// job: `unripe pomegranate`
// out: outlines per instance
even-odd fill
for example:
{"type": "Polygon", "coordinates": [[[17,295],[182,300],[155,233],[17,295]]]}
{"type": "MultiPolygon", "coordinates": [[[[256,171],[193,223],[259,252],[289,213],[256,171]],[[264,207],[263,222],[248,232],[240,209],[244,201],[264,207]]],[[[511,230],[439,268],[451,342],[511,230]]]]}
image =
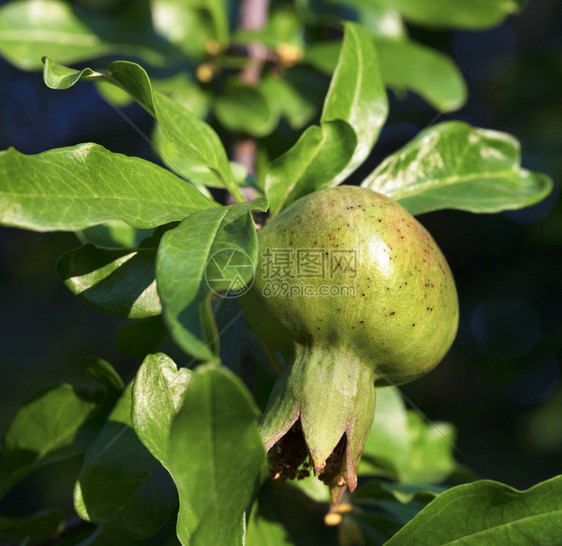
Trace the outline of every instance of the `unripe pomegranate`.
{"type": "Polygon", "coordinates": [[[310,194],[298,200],[259,231],[259,260],[253,286],[244,296],[243,307],[248,323],[269,347],[283,355],[286,365],[273,390],[261,424],[261,431],[273,475],[293,477],[304,474],[309,456],[316,474],[331,486],[333,503],[337,502],[346,486],[352,491],[356,487],[358,465],[373,418],[375,405],[375,384],[400,384],[410,381],[432,369],[441,360],[452,344],[458,325],[458,304],[454,281],[447,263],[436,243],[420,223],[396,202],[371,190],[353,186],[340,186],[310,194]]]}

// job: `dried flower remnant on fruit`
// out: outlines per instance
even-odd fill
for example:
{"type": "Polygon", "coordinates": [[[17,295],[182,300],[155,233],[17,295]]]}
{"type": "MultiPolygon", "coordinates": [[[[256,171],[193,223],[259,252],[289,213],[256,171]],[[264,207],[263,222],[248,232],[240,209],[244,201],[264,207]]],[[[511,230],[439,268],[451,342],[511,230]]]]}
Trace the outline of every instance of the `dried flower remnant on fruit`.
{"type": "Polygon", "coordinates": [[[309,476],[311,466],[309,460],[309,455],[299,422],[297,421],[291,428],[268,452],[268,462],[271,476],[275,479],[283,478],[286,479],[303,479],[309,476]]]}

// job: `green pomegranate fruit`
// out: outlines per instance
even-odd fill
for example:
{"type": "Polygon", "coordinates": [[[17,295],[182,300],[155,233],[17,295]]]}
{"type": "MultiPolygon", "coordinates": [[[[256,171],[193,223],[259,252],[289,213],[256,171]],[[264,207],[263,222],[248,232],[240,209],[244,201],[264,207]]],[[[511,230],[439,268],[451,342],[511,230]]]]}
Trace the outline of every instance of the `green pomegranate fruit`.
{"type": "Polygon", "coordinates": [[[454,281],[447,263],[436,243],[420,223],[396,202],[371,190],[352,186],[340,186],[310,194],[298,200],[259,230],[259,261],[252,287],[243,297],[243,307],[248,323],[266,344],[284,357],[286,365],[273,390],[260,426],[272,473],[276,476],[299,477],[307,473],[307,465],[311,460],[314,472],[330,486],[335,505],[346,487],[353,491],[357,484],[358,465],[374,415],[375,401],[375,384],[402,384],[426,373],[439,363],[452,344],[458,325],[458,304],[454,281]]]}

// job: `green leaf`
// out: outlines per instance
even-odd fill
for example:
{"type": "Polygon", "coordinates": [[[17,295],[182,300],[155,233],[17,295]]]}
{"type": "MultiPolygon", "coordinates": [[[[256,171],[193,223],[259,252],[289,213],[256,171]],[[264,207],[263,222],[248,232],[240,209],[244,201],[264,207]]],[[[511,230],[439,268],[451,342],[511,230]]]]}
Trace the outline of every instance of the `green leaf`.
{"type": "Polygon", "coordinates": [[[42,60],[44,64],[43,69],[45,84],[51,89],[59,89],[63,90],[71,87],[76,84],[79,80],[95,74],[94,70],[87,68],[80,70],[73,69],[58,63],[53,62],[47,57],[43,57],[42,60]]]}
{"type": "Polygon", "coordinates": [[[265,462],[265,453],[258,429],[258,411],[248,391],[239,378],[224,368],[206,365],[198,368],[192,375],[184,404],[172,426],[170,442],[169,463],[180,497],[180,507],[177,530],[180,541],[191,546],[206,546],[210,544],[243,545],[243,513],[249,503],[265,462]]]}
{"type": "Polygon", "coordinates": [[[210,310],[209,299],[213,291],[217,293],[230,289],[239,290],[252,279],[257,256],[257,238],[251,214],[252,210],[266,211],[266,200],[260,199],[252,202],[212,209],[192,214],[176,228],[166,233],[162,239],[158,252],[156,269],[158,288],[163,307],[163,314],[174,340],[188,353],[201,360],[212,360],[216,358],[216,332],[210,310]],[[221,263],[214,263],[218,258],[221,263]]]}
{"type": "Polygon", "coordinates": [[[39,2],[21,0],[7,3],[0,9],[0,51],[7,60],[23,69],[32,70],[41,68],[41,56],[46,54],[64,62],[73,63],[83,59],[96,57],[107,54],[112,50],[111,44],[105,42],[88,27],[87,23],[80,20],[69,3],[58,0],[43,0],[39,2]]]}
{"type": "MultiPolygon", "coordinates": [[[[87,79],[103,78],[113,83],[129,93],[142,106],[157,119],[164,134],[177,149],[180,154],[186,159],[194,161],[210,169],[222,182],[225,188],[239,201],[244,201],[245,199],[232,173],[225,150],[216,132],[205,122],[182,105],[158,91],[153,90],[148,74],[139,64],[126,61],[115,61],[109,65],[107,73],[98,72],[94,74],[88,73],[87,79]]],[[[51,74],[56,64],[45,59],[44,81],[57,84],[58,79],[51,74]]],[[[76,74],[72,79],[67,76],[66,83],[78,81],[76,74]]],[[[62,69],[56,68],[57,73],[62,69]]]]}
{"type": "Polygon", "coordinates": [[[76,233],[78,238],[81,242],[89,242],[101,246],[113,248],[128,248],[136,246],[145,238],[151,234],[153,230],[140,230],[132,227],[124,222],[115,220],[92,226],[76,233]]]}
{"type": "Polygon", "coordinates": [[[318,75],[300,67],[296,67],[286,72],[283,78],[274,74],[267,75],[261,82],[260,89],[267,97],[268,102],[278,111],[281,116],[285,117],[293,129],[299,129],[308,124],[315,115],[321,105],[317,98],[323,96],[325,92],[323,81],[318,75]]]}
{"type": "Polygon", "coordinates": [[[25,70],[36,70],[41,68],[41,57],[45,55],[69,64],[118,52],[122,55],[131,55],[144,58],[155,63],[162,63],[165,59],[165,51],[157,51],[162,48],[150,26],[150,14],[138,3],[130,3],[127,9],[120,10],[119,14],[104,16],[91,13],[86,14],[74,8],[70,3],[60,0],[17,0],[4,4],[0,9],[0,52],[8,61],[25,70]]]}
{"type": "Polygon", "coordinates": [[[403,19],[396,10],[392,2],[378,1],[350,0],[344,0],[348,5],[352,6],[353,10],[357,12],[357,22],[368,31],[371,36],[379,38],[396,39],[403,39],[407,37],[407,33],[403,19]]]}
{"type": "Polygon", "coordinates": [[[156,287],[155,270],[156,248],[120,249],[103,248],[89,243],[79,248],[66,252],[57,262],[57,272],[69,290],[87,304],[106,312],[127,318],[144,318],[161,314],[161,306],[156,287]]]}
{"type": "Polygon", "coordinates": [[[74,492],[75,509],[82,519],[100,524],[116,520],[135,536],[142,537],[151,536],[159,530],[178,505],[174,486],[167,472],[149,452],[139,440],[131,426],[131,402],[132,384],[123,393],[98,437],[87,450],[74,492]]]}
{"type": "Polygon", "coordinates": [[[84,530],[73,535],[71,541],[61,541],[61,546],[114,546],[181,546],[176,536],[174,518],[172,517],[166,523],[154,536],[147,539],[136,538],[122,525],[119,522],[115,521],[93,527],[87,525],[84,530]]]}
{"type": "Polygon", "coordinates": [[[179,411],[184,400],[184,396],[192,373],[186,368],[178,369],[174,362],[163,353],[153,355],[148,355],[144,360],[136,375],[133,384],[131,417],[135,431],[139,438],[156,459],[166,468],[168,468],[168,457],[170,430],[173,421],[179,411]]]}
{"type": "Polygon", "coordinates": [[[435,50],[408,40],[397,40],[377,39],[375,43],[380,65],[381,75],[385,84],[398,90],[405,89],[410,90],[418,94],[436,109],[442,112],[449,112],[461,108],[465,102],[467,97],[466,85],[461,73],[453,61],[446,55],[435,50]]]}
{"type": "Polygon", "coordinates": [[[149,228],[184,218],[193,211],[211,207],[212,203],[189,184],[181,180],[171,173],[147,161],[110,152],[97,144],[89,143],[47,151],[36,155],[24,155],[13,149],[0,152],[0,222],[5,225],[41,231],[64,230],[79,230],[89,226],[112,220],[121,220],[135,227],[149,228]]]}
{"type": "Polygon", "coordinates": [[[333,41],[318,42],[307,45],[304,60],[319,70],[327,74],[332,74],[338,63],[339,57],[342,46],[342,41],[331,40],[333,41]]]}
{"type": "Polygon", "coordinates": [[[155,93],[157,109],[157,119],[164,134],[184,157],[197,162],[211,169],[223,182],[225,188],[239,201],[245,200],[232,173],[225,150],[218,136],[210,126],[176,102],[162,94],[155,93]]]}
{"type": "Polygon", "coordinates": [[[557,544],[560,538],[562,515],[562,476],[558,476],[524,491],[519,491],[506,485],[489,480],[483,480],[455,487],[443,493],[433,501],[408,524],[386,543],[390,546],[416,543],[421,544],[441,545],[452,544],[505,544],[517,545],[538,544],[557,544]]]}
{"type": "Polygon", "coordinates": [[[364,452],[360,465],[360,474],[373,474],[386,476],[404,483],[439,483],[449,476],[457,466],[452,453],[454,446],[454,428],[445,422],[428,423],[415,411],[406,411],[403,401],[398,391],[391,387],[377,389],[377,404],[374,421],[366,443],[364,452]]]}
{"type": "Polygon", "coordinates": [[[446,479],[457,467],[453,455],[455,435],[455,428],[448,423],[440,422],[428,422],[416,411],[412,410],[407,413],[408,429],[410,440],[410,460],[407,468],[402,468],[400,473],[401,481],[411,483],[439,483],[446,479]]]}
{"type": "Polygon", "coordinates": [[[422,3],[417,0],[385,0],[389,6],[399,11],[406,20],[416,23],[433,27],[461,28],[470,29],[482,29],[491,27],[496,25],[509,15],[517,13],[522,3],[521,0],[457,0],[453,3],[448,0],[427,0],[422,3]]]}
{"type": "Polygon", "coordinates": [[[44,389],[27,401],[18,411],[5,433],[0,473],[1,479],[0,495],[2,495],[14,485],[41,465],[71,457],[83,452],[85,447],[81,441],[80,430],[96,408],[96,403],[90,394],[66,384],[44,389]]]}
{"type": "Polygon", "coordinates": [[[112,106],[120,108],[124,108],[132,104],[134,100],[127,92],[105,80],[95,80],[95,87],[102,98],[112,106]]]}
{"type": "Polygon", "coordinates": [[[265,185],[273,216],[300,197],[317,190],[339,184],[365,160],[372,148],[387,114],[387,98],[379,76],[376,53],[367,33],[357,25],[348,22],[345,28],[344,42],[337,67],[332,79],[325,101],[320,126],[309,127],[301,136],[295,145],[270,165],[265,185]]]}
{"type": "Polygon", "coordinates": [[[206,46],[209,41],[214,41],[223,47],[228,45],[229,36],[228,7],[224,0],[151,0],[152,14],[155,27],[159,34],[166,37],[169,41],[175,44],[190,57],[202,57],[206,51],[206,46]]]}
{"type": "Polygon", "coordinates": [[[346,122],[339,120],[330,122],[325,122],[320,126],[311,126],[304,132],[294,146],[270,164],[265,183],[266,194],[270,204],[271,215],[275,215],[299,198],[311,192],[332,186],[336,176],[343,171],[350,160],[356,148],[357,139],[353,130],[346,122]]]}
{"type": "Polygon", "coordinates": [[[200,86],[198,82],[189,74],[185,72],[180,72],[165,78],[161,78],[155,79],[152,83],[155,89],[165,94],[175,101],[179,103],[192,113],[203,119],[207,117],[211,104],[211,94],[200,86]]]}
{"type": "MultiPolygon", "coordinates": [[[[223,47],[228,46],[229,36],[229,22],[228,18],[229,12],[229,4],[227,0],[188,0],[188,3],[195,8],[205,10],[209,13],[214,29],[214,34],[213,38],[223,47]]],[[[175,3],[180,4],[185,3],[185,0],[175,0],[175,3]]]]}
{"type": "Polygon", "coordinates": [[[87,358],[87,372],[89,376],[106,388],[109,393],[117,393],[121,394],[124,389],[124,385],[122,380],[117,371],[106,360],[99,358],[87,358]]]}
{"type": "Polygon", "coordinates": [[[367,187],[393,198],[413,214],[420,214],[440,209],[451,208],[474,212],[484,212],[489,213],[521,208],[535,204],[545,198],[552,191],[552,181],[545,175],[520,168],[520,146],[515,138],[505,133],[475,128],[460,122],[445,122],[429,128],[400,150],[385,159],[361,185],[367,187]]]}
{"type": "Polygon", "coordinates": [[[374,145],[388,114],[388,103],[386,93],[380,75],[377,55],[370,36],[365,29],[354,23],[346,23],[343,43],[337,67],[332,78],[329,90],[325,100],[321,119],[321,123],[337,120],[346,121],[355,131],[357,138],[356,148],[349,163],[343,171],[337,174],[331,185],[336,185],[347,178],[368,156],[374,145]]]}
{"type": "MultiPolygon", "coordinates": [[[[221,178],[209,168],[193,160],[186,159],[184,154],[180,153],[170,140],[166,138],[160,128],[156,126],[152,134],[152,138],[153,144],[164,164],[174,172],[189,181],[205,195],[211,195],[206,188],[224,188],[224,184],[221,178]]],[[[234,162],[230,162],[230,167],[237,184],[241,187],[255,187],[255,182],[242,165],[234,162]]]]}
{"type": "Polygon", "coordinates": [[[73,86],[79,81],[83,79],[99,82],[108,82],[125,91],[153,116],[155,116],[155,107],[151,83],[148,75],[144,69],[136,63],[125,61],[116,61],[110,64],[106,72],[93,71],[90,67],[79,70],[70,68],[56,62],[45,56],[42,60],[43,64],[43,79],[47,87],[56,90],[66,90],[73,86]]]}
{"type": "Polygon", "coordinates": [[[202,58],[206,53],[205,45],[208,41],[217,39],[212,18],[209,12],[202,6],[200,1],[172,0],[151,0],[153,22],[156,32],[181,49],[190,58],[202,58]]]}
{"type": "Polygon", "coordinates": [[[31,516],[17,518],[13,518],[0,516],[0,538],[13,542],[23,544],[44,543],[55,537],[55,535],[63,526],[64,513],[60,510],[56,509],[45,509],[37,512],[31,516]]]}
{"type": "Polygon", "coordinates": [[[271,133],[278,123],[278,116],[260,87],[250,87],[239,81],[226,86],[222,94],[217,97],[214,107],[214,112],[218,120],[228,129],[232,131],[240,131],[258,137],[262,137],[271,133]]]}
{"type": "MultiPolygon", "coordinates": [[[[452,111],[461,107],[465,103],[467,94],[466,85],[461,73],[453,61],[445,54],[412,41],[405,38],[395,39],[384,37],[378,37],[374,39],[382,81],[385,85],[400,90],[406,89],[418,94],[435,108],[441,111],[452,111]]],[[[313,43],[307,47],[305,60],[320,70],[329,74],[335,70],[341,49],[341,42],[337,41],[313,43]]]]}

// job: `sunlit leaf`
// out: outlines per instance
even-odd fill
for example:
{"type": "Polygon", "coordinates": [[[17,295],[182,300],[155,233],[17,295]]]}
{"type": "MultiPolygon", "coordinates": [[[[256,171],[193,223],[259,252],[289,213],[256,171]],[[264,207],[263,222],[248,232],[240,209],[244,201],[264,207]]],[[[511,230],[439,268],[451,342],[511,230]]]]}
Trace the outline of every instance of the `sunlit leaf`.
{"type": "Polygon", "coordinates": [[[505,133],[476,128],[462,122],[444,122],[425,130],[402,149],[386,158],[361,185],[389,196],[396,200],[414,215],[436,210],[450,208],[474,212],[495,212],[526,207],[543,200],[552,191],[552,181],[545,175],[520,168],[520,146],[515,138],[505,133]]]}
{"type": "Polygon", "coordinates": [[[217,333],[211,313],[209,299],[212,294],[243,289],[253,276],[257,255],[257,238],[251,214],[252,210],[266,211],[267,205],[265,200],[261,199],[232,206],[210,209],[207,213],[191,215],[176,228],[165,234],[159,247],[157,259],[157,275],[158,289],[162,303],[164,317],[174,340],[188,353],[201,360],[212,360],[216,358],[217,333]]]}
{"type": "Polygon", "coordinates": [[[265,453],[258,429],[258,411],[248,391],[239,378],[224,368],[208,365],[198,368],[192,375],[183,406],[172,426],[168,460],[180,497],[180,507],[177,530],[181,543],[193,546],[205,546],[213,544],[243,545],[243,521],[244,513],[263,470],[265,453]]]}
{"type": "Polygon", "coordinates": [[[105,312],[128,318],[144,318],[160,314],[161,306],[156,287],[155,272],[156,248],[120,249],[108,249],[88,243],[77,249],[66,252],[57,262],[57,272],[69,290],[86,303],[105,312]]]}
{"type": "Polygon", "coordinates": [[[133,385],[131,418],[136,432],[140,439],[153,455],[157,459],[167,468],[168,464],[169,438],[171,426],[184,401],[184,396],[192,373],[186,368],[178,369],[174,362],[163,353],[146,356],[135,377],[133,385]]]}
{"type": "Polygon", "coordinates": [[[269,200],[272,215],[278,213],[300,197],[312,192],[331,186],[336,176],[346,168],[356,148],[357,139],[353,130],[346,122],[338,120],[324,123],[320,126],[311,126],[303,133],[295,145],[287,152],[278,158],[270,165],[266,179],[266,194],[269,200]]]}
{"type": "Polygon", "coordinates": [[[54,149],[35,155],[25,155],[13,149],[0,152],[0,222],[5,225],[40,231],[65,230],[78,230],[111,220],[121,220],[135,227],[149,228],[184,218],[191,212],[212,206],[212,202],[191,185],[167,171],[148,161],[111,152],[99,145],[88,143],[65,148],[54,149]]]}
{"type": "Polygon", "coordinates": [[[373,147],[388,114],[388,103],[386,93],[381,79],[376,51],[368,32],[357,24],[346,23],[344,39],[338,63],[332,78],[329,90],[325,100],[321,119],[321,123],[337,120],[346,121],[354,129],[357,139],[356,148],[350,161],[344,170],[337,174],[331,185],[335,185],[344,180],[350,174],[367,158],[373,147]]]}
{"type": "Polygon", "coordinates": [[[135,63],[126,61],[116,61],[110,64],[107,71],[93,73],[81,71],[73,76],[58,65],[45,57],[45,66],[43,74],[44,81],[55,89],[65,89],[79,80],[82,74],[87,75],[87,79],[95,81],[100,79],[108,81],[126,91],[158,121],[164,134],[185,159],[192,160],[210,169],[222,182],[225,188],[239,201],[244,201],[245,199],[232,173],[226,152],[217,134],[208,124],[182,105],[160,92],[153,89],[149,76],[141,66],[135,63]],[[57,77],[61,72],[65,74],[64,78],[57,77]]]}
{"type": "Polygon", "coordinates": [[[488,480],[483,480],[455,487],[441,494],[386,543],[390,546],[419,543],[436,545],[457,544],[511,544],[515,545],[540,544],[554,544],[559,541],[562,517],[562,476],[558,476],[524,491],[519,491],[506,485],[488,480]]]}

